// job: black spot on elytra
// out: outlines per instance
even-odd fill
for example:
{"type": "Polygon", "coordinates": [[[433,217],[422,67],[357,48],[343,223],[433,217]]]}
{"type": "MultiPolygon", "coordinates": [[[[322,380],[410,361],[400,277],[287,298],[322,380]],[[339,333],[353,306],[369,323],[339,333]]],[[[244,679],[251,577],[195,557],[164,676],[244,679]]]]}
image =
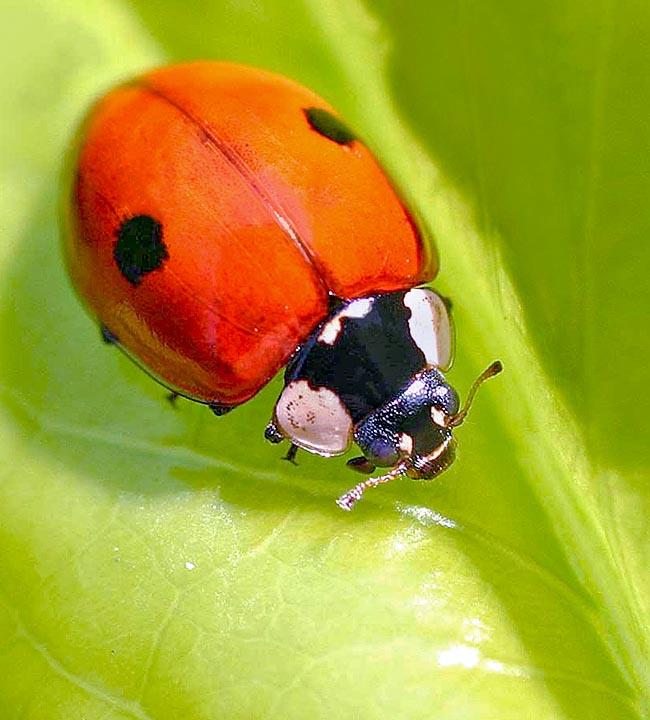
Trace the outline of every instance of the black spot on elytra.
{"type": "Polygon", "coordinates": [[[160,268],[165,260],[169,257],[163,238],[162,224],[148,215],[136,215],[124,221],[117,232],[117,241],[114,247],[114,259],[121,273],[130,284],[137,287],[147,273],[160,268]]]}
{"type": "Polygon", "coordinates": [[[327,110],[319,108],[308,108],[303,111],[312,129],[327,138],[335,142],[340,145],[350,145],[353,141],[357,139],[355,135],[342,120],[337,117],[327,110]]]}

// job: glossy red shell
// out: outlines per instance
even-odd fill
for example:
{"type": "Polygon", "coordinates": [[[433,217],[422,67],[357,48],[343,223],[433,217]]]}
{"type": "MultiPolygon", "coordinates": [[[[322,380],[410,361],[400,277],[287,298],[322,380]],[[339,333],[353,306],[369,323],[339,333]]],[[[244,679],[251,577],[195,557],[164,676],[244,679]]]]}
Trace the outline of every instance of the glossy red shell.
{"type": "Polygon", "coordinates": [[[311,127],[304,110],[318,107],[336,114],[324,100],[295,82],[268,72],[226,63],[200,62],[157,69],[113,90],[96,104],[83,126],[68,205],[65,245],[69,271],[77,289],[98,320],[107,327],[129,354],[168,386],[199,401],[234,405],[247,400],[266,384],[329,311],[329,292],[344,299],[410,287],[432,279],[438,269],[434,254],[423,242],[417,227],[368,149],[358,139],[341,145],[311,127]],[[141,214],[160,222],[167,258],[135,286],[125,278],[113,257],[121,223],[141,214]]]}

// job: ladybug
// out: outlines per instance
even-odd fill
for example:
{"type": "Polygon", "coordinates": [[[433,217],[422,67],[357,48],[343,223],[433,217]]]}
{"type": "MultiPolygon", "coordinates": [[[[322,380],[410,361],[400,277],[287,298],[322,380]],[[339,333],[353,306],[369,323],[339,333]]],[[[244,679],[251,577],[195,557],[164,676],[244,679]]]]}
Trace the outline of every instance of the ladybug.
{"type": "Polygon", "coordinates": [[[104,339],[116,345],[175,394],[203,403],[220,416],[253,397],[286,364],[285,384],[264,435],[271,443],[290,441],[289,460],[299,448],[326,457],[344,454],[354,441],[364,454],[347,465],[370,475],[377,467],[390,468],[386,474],[366,479],[336,501],[349,510],[365,489],[401,475],[428,480],[452,464],[456,445],[451,430],[462,422],[478,384],[502,369],[497,361],[476,382],[463,409],[443,373],[452,364],[453,332],[447,301],[423,285],[436,277],[438,265],[434,251],[366,146],[322,98],[291,80],[266,71],[223,62],[194,62],[155,69],[118,87],[95,103],[75,144],[76,159],[65,208],[64,251],[72,283],[101,326],[104,339]]]}

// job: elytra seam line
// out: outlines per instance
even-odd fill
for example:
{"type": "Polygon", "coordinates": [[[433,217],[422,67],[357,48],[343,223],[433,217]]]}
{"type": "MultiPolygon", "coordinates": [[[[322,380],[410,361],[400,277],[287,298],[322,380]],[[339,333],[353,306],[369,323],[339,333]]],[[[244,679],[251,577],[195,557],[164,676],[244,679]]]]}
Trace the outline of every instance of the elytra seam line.
{"type": "Polygon", "coordinates": [[[140,82],[135,85],[172,106],[200,128],[204,134],[210,146],[220,153],[248,184],[257,196],[270,212],[274,221],[285,235],[289,237],[311,268],[326,296],[330,290],[325,280],[325,274],[322,270],[316,258],[306,245],[292,222],[283,208],[276,203],[240,156],[230,147],[218,138],[208,126],[197,117],[193,115],[172,99],[157,89],[144,82],[140,82]]]}

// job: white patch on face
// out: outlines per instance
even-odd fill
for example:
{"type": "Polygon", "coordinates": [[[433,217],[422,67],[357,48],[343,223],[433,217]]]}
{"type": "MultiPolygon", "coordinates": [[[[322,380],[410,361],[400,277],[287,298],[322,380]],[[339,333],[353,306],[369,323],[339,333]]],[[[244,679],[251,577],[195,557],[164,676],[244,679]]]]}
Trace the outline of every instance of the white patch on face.
{"type": "Polygon", "coordinates": [[[430,415],[434,424],[444,429],[447,425],[449,415],[448,417],[441,409],[434,407],[430,407],[430,415]]]}
{"type": "Polygon", "coordinates": [[[411,316],[408,321],[410,334],[414,342],[423,353],[428,365],[444,370],[448,370],[453,361],[454,339],[453,325],[447,308],[441,297],[429,289],[414,289],[407,292],[404,298],[404,304],[411,312],[411,316]]]}
{"type": "Polygon", "coordinates": [[[275,422],[280,430],[289,440],[302,449],[327,457],[343,454],[351,444],[353,425],[352,420],[347,410],[336,393],[326,387],[312,388],[307,380],[302,379],[291,382],[286,386],[276,404],[274,414],[275,422]]]}
{"type": "Polygon", "coordinates": [[[399,440],[398,447],[403,457],[409,457],[413,455],[414,447],[414,442],[413,437],[405,433],[400,433],[398,437],[399,440]]]}
{"type": "Polygon", "coordinates": [[[369,313],[372,307],[374,300],[373,298],[361,298],[351,302],[343,308],[324,324],[317,338],[318,342],[332,346],[334,345],[343,329],[343,319],[348,318],[363,318],[369,313]]]}

